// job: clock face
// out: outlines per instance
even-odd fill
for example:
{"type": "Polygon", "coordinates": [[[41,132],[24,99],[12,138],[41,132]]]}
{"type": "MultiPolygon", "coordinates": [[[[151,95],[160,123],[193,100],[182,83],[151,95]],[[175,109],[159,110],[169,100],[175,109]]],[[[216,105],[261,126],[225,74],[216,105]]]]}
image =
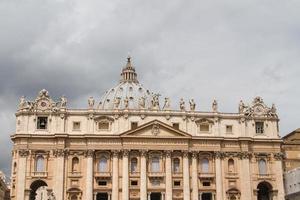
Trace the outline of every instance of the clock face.
{"type": "Polygon", "coordinates": [[[49,103],[46,101],[40,101],[38,105],[40,106],[38,107],[42,110],[46,110],[49,106],[49,103]]]}

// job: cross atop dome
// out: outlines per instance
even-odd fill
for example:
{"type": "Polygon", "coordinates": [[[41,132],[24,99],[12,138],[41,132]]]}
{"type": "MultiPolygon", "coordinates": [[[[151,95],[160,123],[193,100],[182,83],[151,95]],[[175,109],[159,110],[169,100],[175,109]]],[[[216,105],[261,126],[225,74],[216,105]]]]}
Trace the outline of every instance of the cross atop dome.
{"type": "Polygon", "coordinates": [[[121,77],[121,82],[131,82],[138,83],[137,76],[136,71],[135,73],[135,69],[132,65],[131,62],[131,58],[128,54],[127,61],[127,62],[125,66],[122,70],[121,77]]]}

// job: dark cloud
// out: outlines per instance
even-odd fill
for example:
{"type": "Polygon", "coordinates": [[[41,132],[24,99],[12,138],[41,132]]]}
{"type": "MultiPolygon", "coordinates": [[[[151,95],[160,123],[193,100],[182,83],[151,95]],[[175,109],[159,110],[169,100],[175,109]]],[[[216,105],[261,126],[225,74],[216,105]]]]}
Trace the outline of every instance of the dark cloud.
{"type": "Polygon", "coordinates": [[[145,87],[172,98],[172,103],[177,104],[180,97],[195,98],[199,110],[209,110],[213,99],[218,99],[222,111],[235,112],[240,99],[250,102],[255,95],[262,95],[268,104],[276,103],[281,117],[281,136],[298,127],[299,85],[300,42],[299,38],[300,22],[300,3],[296,1],[285,1],[277,2],[253,0],[245,1],[189,1],[175,0],[171,2],[129,0],[131,1],[70,1],[56,0],[34,1],[1,0],[0,5],[0,123],[2,130],[0,138],[1,153],[0,168],[9,173],[11,144],[9,136],[15,129],[14,114],[20,95],[26,95],[28,99],[34,99],[40,89],[46,88],[55,99],[64,94],[67,96],[72,107],[85,107],[88,96],[92,95],[98,99],[104,91],[117,83],[128,52],[132,55],[140,80],[145,87]]]}

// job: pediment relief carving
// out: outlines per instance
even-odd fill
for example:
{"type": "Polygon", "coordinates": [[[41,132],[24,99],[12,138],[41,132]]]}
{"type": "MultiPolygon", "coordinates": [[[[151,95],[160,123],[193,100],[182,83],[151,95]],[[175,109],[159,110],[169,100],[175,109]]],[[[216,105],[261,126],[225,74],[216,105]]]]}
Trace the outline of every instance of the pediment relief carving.
{"type": "Polygon", "coordinates": [[[159,121],[155,120],[156,121],[153,121],[138,127],[134,130],[126,131],[125,133],[121,134],[121,137],[141,137],[158,138],[162,137],[162,138],[166,137],[171,138],[173,137],[178,138],[190,138],[191,136],[189,134],[179,130],[177,130],[170,126],[159,121]]]}
{"type": "Polygon", "coordinates": [[[195,123],[198,124],[214,124],[214,121],[210,119],[204,118],[199,119],[195,120],[195,123]]]}
{"type": "Polygon", "coordinates": [[[265,117],[274,118],[278,118],[277,114],[277,110],[274,104],[273,103],[271,107],[269,107],[266,105],[261,97],[255,97],[251,105],[246,107],[242,101],[240,102],[239,111],[240,114],[244,114],[247,117],[265,117]]]}
{"type": "Polygon", "coordinates": [[[103,121],[112,122],[115,120],[111,117],[105,116],[98,116],[93,119],[96,121],[103,121]]]}

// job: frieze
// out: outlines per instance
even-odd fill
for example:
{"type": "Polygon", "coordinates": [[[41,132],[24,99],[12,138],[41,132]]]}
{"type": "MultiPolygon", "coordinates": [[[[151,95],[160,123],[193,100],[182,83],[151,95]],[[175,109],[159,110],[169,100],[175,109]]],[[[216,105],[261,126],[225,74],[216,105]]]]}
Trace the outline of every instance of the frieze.
{"type": "Polygon", "coordinates": [[[23,149],[22,149],[18,151],[19,155],[22,157],[27,157],[29,154],[29,150],[23,149]]]}

